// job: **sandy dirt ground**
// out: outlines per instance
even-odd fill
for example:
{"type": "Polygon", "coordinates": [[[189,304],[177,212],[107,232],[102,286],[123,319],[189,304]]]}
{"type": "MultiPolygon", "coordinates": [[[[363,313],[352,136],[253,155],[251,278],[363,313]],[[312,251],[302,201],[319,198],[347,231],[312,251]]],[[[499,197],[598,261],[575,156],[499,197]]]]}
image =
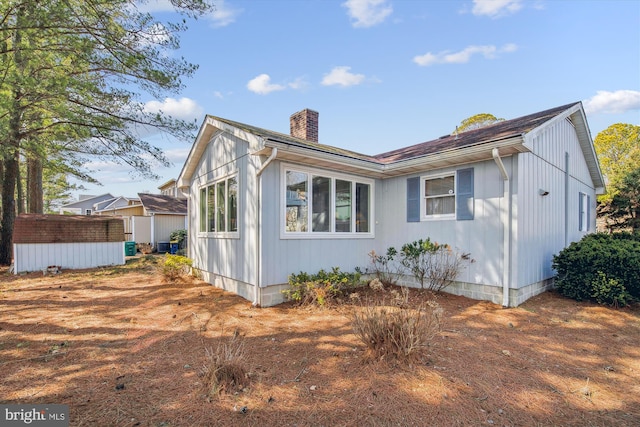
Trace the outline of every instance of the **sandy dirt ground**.
{"type": "Polygon", "coordinates": [[[287,304],[269,308],[255,308],[247,301],[194,279],[169,284],[158,271],[158,259],[151,256],[128,260],[126,266],[60,273],[43,277],[42,273],[14,276],[0,270],[0,403],[52,403],[69,405],[71,426],[618,426],[640,426],[640,306],[616,309],[565,299],[549,291],[516,308],[505,309],[493,304],[445,294],[433,295],[425,291],[411,290],[410,302],[417,305],[434,298],[444,311],[442,329],[417,363],[407,365],[367,359],[365,346],[353,332],[351,314],[356,307],[346,304],[323,308],[302,308],[287,304]],[[239,390],[231,389],[212,395],[206,391],[203,373],[211,363],[209,355],[235,335],[243,341],[247,385],[239,390]]]}

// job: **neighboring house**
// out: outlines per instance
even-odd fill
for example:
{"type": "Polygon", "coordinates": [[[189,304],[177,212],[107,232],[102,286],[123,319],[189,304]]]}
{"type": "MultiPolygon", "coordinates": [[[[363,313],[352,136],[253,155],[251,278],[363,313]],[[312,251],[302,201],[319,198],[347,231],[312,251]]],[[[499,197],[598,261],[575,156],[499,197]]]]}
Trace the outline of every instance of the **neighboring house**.
{"type": "Polygon", "coordinates": [[[88,215],[92,215],[95,211],[95,204],[103,202],[107,200],[113,200],[114,196],[109,193],[106,193],[98,196],[88,195],[80,195],[78,201],[66,204],[60,207],[60,214],[88,215]]]}
{"type": "Polygon", "coordinates": [[[125,237],[126,241],[150,242],[150,230],[149,221],[145,219],[136,220],[136,217],[144,217],[144,210],[139,198],[129,198],[121,196],[94,204],[94,215],[109,216],[118,216],[123,218],[125,231],[125,237]]]}
{"type": "Polygon", "coordinates": [[[175,230],[187,229],[187,200],[165,195],[139,193],[137,198],[118,198],[118,203],[114,200],[113,204],[108,204],[101,209],[96,210],[96,215],[109,216],[118,216],[123,218],[124,222],[126,240],[138,243],[150,243],[155,250],[165,252],[169,249],[170,235],[175,230]]]}
{"type": "Polygon", "coordinates": [[[307,109],[291,116],[291,136],[212,116],[206,117],[178,179],[178,187],[189,189],[189,254],[206,281],[267,307],[281,302],[289,274],[339,267],[344,271],[370,266],[369,251],[385,254],[387,248],[429,237],[433,241],[447,243],[476,261],[468,262],[449,292],[513,307],[552,286],[552,257],[570,243],[595,230],[596,195],[604,192],[604,182],[597,160],[582,104],[578,102],[374,156],[365,155],[318,143],[318,113],[307,109]]]}
{"type": "Polygon", "coordinates": [[[177,183],[176,179],[170,179],[170,180],[158,187],[162,195],[166,195],[175,197],[180,198],[186,198],[187,196],[182,190],[177,187],[176,183],[177,183]]]}

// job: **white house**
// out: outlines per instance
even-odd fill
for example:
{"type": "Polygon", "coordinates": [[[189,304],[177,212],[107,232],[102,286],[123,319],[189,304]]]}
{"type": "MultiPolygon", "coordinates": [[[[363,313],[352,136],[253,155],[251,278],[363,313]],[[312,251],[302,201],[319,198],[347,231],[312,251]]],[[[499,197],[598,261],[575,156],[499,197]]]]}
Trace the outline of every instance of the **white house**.
{"type": "Polygon", "coordinates": [[[176,184],[189,193],[189,254],[206,281],[264,306],[281,303],[289,274],[303,271],[313,273],[336,266],[346,271],[369,266],[369,251],[384,253],[388,248],[428,237],[469,254],[477,262],[469,263],[448,292],[514,307],[552,285],[552,256],[570,243],[595,230],[596,195],[604,192],[604,182],[597,160],[582,104],[578,102],[373,156],[365,155],[318,143],[318,113],[307,109],[291,116],[291,136],[212,116],[206,117],[176,184]]]}

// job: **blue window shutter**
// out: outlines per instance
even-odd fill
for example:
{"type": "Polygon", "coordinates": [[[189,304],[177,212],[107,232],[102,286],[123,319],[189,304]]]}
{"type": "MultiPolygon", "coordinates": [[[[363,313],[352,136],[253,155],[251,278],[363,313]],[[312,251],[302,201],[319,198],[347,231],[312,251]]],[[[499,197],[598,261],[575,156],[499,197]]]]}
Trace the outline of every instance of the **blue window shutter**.
{"type": "Polygon", "coordinates": [[[474,170],[472,167],[467,169],[462,169],[457,171],[456,186],[456,220],[473,220],[474,216],[474,170]]]}
{"type": "Polygon", "coordinates": [[[583,224],[584,219],[585,215],[584,208],[584,200],[585,194],[581,192],[579,192],[579,210],[578,208],[579,216],[579,226],[578,230],[582,232],[585,228],[585,224],[583,224]]]}
{"type": "Polygon", "coordinates": [[[420,177],[415,177],[413,178],[407,178],[407,222],[420,222],[420,177]]]}

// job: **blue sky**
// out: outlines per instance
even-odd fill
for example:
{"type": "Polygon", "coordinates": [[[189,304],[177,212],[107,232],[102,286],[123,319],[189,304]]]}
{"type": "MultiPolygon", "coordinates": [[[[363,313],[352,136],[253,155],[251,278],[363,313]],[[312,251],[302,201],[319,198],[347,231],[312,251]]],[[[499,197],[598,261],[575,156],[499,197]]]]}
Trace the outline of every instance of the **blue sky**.
{"type": "MultiPolygon", "coordinates": [[[[146,99],[148,110],[160,109],[201,124],[205,113],[289,134],[289,115],[308,107],[319,112],[319,142],[371,155],[440,137],[453,131],[462,120],[482,112],[509,119],[576,101],[583,101],[592,137],[616,122],[640,125],[640,1],[512,0],[419,1],[401,0],[255,0],[251,1],[217,0],[215,12],[189,24],[189,30],[181,35],[181,49],[175,53],[200,66],[194,77],[184,80],[185,89],[179,94],[160,100],[146,99]]],[[[156,182],[132,177],[124,167],[103,162],[90,165],[103,186],[88,185],[83,193],[135,197],[138,192],[158,192],[157,186],[178,176],[192,142],[171,141],[166,135],[153,135],[149,140],[164,149],[174,167],[155,169],[162,178],[156,182]]],[[[163,20],[172,19],[168,0],[150,0],[144,7],[163,20]]]]}

